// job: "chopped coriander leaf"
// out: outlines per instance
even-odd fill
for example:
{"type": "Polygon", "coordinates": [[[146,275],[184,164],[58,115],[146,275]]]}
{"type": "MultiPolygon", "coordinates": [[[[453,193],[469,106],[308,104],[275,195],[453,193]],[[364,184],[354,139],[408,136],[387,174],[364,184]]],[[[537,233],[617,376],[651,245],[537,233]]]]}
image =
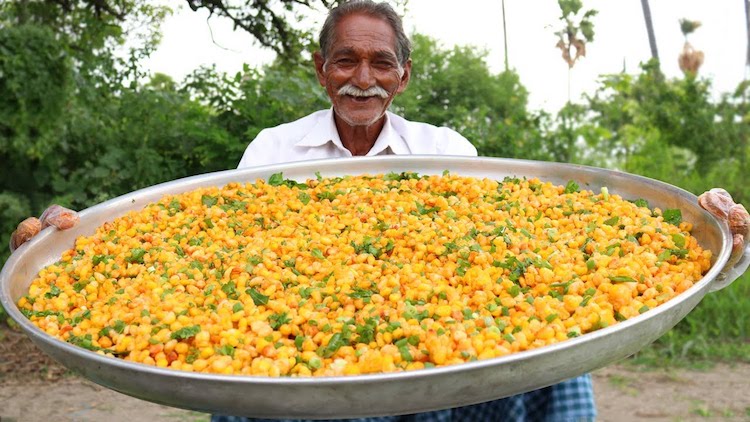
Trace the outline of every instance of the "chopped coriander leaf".
{"type": "Polygon", "coordinates": [[[51,286],[49,292],[45,293],[44,297],[48,299],[52,299],[50,298],[57,297],[61,292],[62,294],[62,290],[58,288],[55,284],[51,284],[51,286]]]}
{"type": "Polygon", "coordinates": [[[347,343],[342,333],[335,333],[331,338],[327,345],[323,349],[322,357],[328,358],[332,356],[343,346],[347,343]]]}
{"type": "Polygon", "coordinates": [[[678,226],[682,221],[682,215],[680,209],[667,209],[663,211],[662,216],[665,222],[678,226]]]}
{"type": "Polygon", "coordinates": [[[253,301],[256,306],[266,305],[268,303],[269,297],[269,296],[264,295],[254,288],[248,288],[247,290],[246,288],[246,293],[250,295],[253,301]]]}
{"type": "Polygon", "coordinates": [[[235,348],[229,344],[225,344],[217,349],[217,352],[221,355],[234,357],[235,348]]]}
{"type": "Polygon", "coordinates": [[[580,188],[578,184],[574,181],[570,180],[567,184],[565,188],[564,193],[568,194],[569,193],[574,193],[578,192],[580,188]]]}
{"type": "Polygon", "coordinates": [[[200,325],[195,325],[191,326],[185,327],[171,333],[170,338],[173,339],[187,339],[196,335],[201,331],[200,325]]]}
{"type": "Polygon", "coordinates": [[[138,263],[143,264],[144,262],[143,258],[147,251],[142,248],[135,248],[130,250],[130,256],[126,257],[125,261],[132,263],[138,263]]]}
{"type": "Polygon", "coordinates": [[[632,277],[624,276],[609,276],[610,280],[614,283],[634,282],[637,283],[637,280],[633,279],[632,277]]]}
{"type": "Polygon", "coordinates": [[[207,207],[211,207],[217,204],[218,202],[218,198],[216,197],[211,196],[207,195],[202,195],[201,200],[202,204],[207,207]]]}
{"type": "Polygon", "coordinates": [[[617,216],[615,216],[611,218],[604,221],[604,224],[611,226],[613,226],[617,225],[619,221],[619,217],[617,216]]]}
{"type": "Polygon", "coordinates": [[[268,180],[268,184],[272,186],[278,186],[282,184],[284,180],[282,171],[278,173],[275,173],[270,176],[268,180]]]}
{"type": "Polygon", "coordinates": [[[325,257],[320,249],[315,248],[311,251],[311,255],[316,258],[319,259],[325,259],[325,257]]]}
{"type": "Polygon", "coordinates": [[[640,198],[633,201],[632,201],[636,206],[644,208],[649,208],[649,202],[644,199],[640,199],[640,198]]]}

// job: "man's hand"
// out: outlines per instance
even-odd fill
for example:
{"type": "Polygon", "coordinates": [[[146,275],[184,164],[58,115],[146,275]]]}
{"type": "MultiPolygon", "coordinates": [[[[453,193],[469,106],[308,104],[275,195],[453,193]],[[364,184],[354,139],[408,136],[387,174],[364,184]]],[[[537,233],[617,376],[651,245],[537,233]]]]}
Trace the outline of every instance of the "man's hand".
{"type": "Polygon", "coordinates": [[[727,221],[733,236],[733,240],[732,255],[730,259],[730,263],[735,263],[742,255],[746,244],[750,239],[750,234],[748,231],[750,227],[750,216],[743,205],[735,203],[730,195],[725,189],[715,188],[702,194],[698,198],[699,205],[721,220],[727,221]]]}
{"type": "Polygon", "coordinates": [[[21,222],[11,236],[9,245],[11,252],[15,251],[18,247],[32,238],[42,230],[47,227],[52,226],[62,230],[68,229],[76,225],[79,220],[78,214],[74,211],[58,205],[52,205],[44,211],[40,218],[31,217],[21,222]]]}

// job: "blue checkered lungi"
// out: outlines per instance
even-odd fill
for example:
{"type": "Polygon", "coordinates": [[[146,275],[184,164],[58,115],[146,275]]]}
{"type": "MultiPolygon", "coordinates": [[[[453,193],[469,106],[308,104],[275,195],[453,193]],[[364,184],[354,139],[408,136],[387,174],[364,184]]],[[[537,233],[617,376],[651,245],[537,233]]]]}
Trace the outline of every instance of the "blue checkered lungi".
{"type": "MultiPolygon", "coordinates": [[[[596,414],[591,377],[588,373],[587,375],[567,380],[552,386],[499,400],[463,407],[409,415],[380,417],[373,417],[347,420],[354,422],[466,422],[485,421],[530,422],[586,422],[595,420],[596,414]]],[[[268,419],[256,419],[230,416],[212,415],[211,422],[272,422],[268,419]]],[[[303,422],[300,420],[285,420],[285,422],[303,422]]]]}

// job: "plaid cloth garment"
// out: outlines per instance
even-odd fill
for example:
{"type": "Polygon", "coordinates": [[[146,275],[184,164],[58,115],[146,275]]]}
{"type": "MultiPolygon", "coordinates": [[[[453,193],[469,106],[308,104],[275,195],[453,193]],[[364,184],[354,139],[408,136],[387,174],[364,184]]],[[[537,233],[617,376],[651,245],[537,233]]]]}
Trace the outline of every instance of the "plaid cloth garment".
{"type": "MultiPolygon", "coordinates": [[[[567,380],[555,385],[512,397],[465,407],[409,415],[350,419],[351,422],[465,422],[486,421],[519,422],[580,422],[595,421],[596,413],[590,373],[580,377],[567,380]]],[[[273,422],[268,419],[250,419],[241,417],[212,415],[211,422],[273,422]]],[[[303,422],[300,420],[287,420],[283,422],[303,422]]]]}

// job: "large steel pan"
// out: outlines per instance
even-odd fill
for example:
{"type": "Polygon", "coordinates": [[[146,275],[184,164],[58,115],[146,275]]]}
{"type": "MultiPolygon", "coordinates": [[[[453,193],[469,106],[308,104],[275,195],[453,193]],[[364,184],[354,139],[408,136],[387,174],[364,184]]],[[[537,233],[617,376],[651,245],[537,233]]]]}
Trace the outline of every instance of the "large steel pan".
{"type": "Polygon", "coordinates": [[[738,263],[727,266],[731,250],[731,237],[728,226],[700,208],[694,195],[668,184],[620,172],[575,165],[519,160],[467,157],[424,156],[379,157],[309,161],[214,173],[182,179],[133,192],[82,211],[79,225],[68,231],[45,230],[29,243],[19,248],[6,263],[0,275],[0,303],[37,346],[67,367],[104,386],[144,400],[199,411],[270,418],[333,418],[404,414],[467,405],[504,397],[547,386],[610,364],[636,352],[666,332],[695,307],[707,292],[724,287],[744,272],[750,262],[747,250],[738,263]],[[285,177],[301,181],[313,177],[317,170],[324,176],[333,176],[411,171],[427,174],[440,174],[446,169],[460,175],[501,179],[506,176],[533,177],[563,185],[573,179],[584,189],[598,190],[603,186],[627,199],[644,198],[655,207],[682,209],[683,219],[694,223],[694,234],[702,245],[713,252],[713,265],[704,278],[687,291],[668,302],[639,316],[603,329],[553,345],[498,358],[445,367],[406,372],[342,377],[300,378],[278,378],[206,374],[169,370],[102,356],[51,337],[30,323],[14,305],[25,292],[39,270],[57,260],[63,251],[72,247],[77,236],[92,235],[97,227],[132,210],[137,210],[167,194],[181,193],[201,187],[256,180],[283,171],[285,177]]]}

